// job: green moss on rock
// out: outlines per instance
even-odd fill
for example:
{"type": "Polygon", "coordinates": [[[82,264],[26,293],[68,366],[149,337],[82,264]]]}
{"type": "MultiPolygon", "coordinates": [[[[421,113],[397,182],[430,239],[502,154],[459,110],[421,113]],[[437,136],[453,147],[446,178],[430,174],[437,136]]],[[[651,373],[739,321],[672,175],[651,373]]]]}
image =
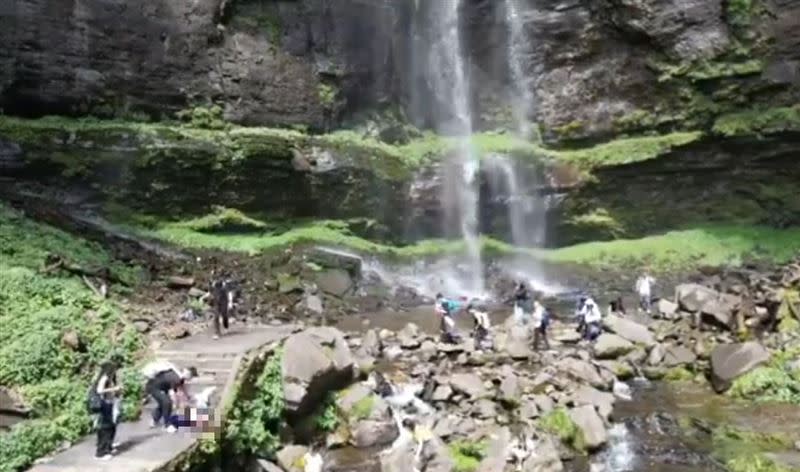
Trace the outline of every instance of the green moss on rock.
{"type": "Polygon", "coordinates": [[[674,148],[686,145],[697,140],[703,135],[699,132],[678,132],[672,134],[619,139],[590,148],[570,151],[551,152],[557,159],[575,164],[580,168],[589,169],[608,166],[628,164],[653,159],[662,155],[674,148]]]}
{"type": "Polygon", "coordinates": [[[752,135],[767,134],[788,131],[800,131],[800,105],[790,107],[784,107],[761,109],[755,109],[721,116],[715,122],[713,128],[714,133],[725,137],[752,135]]]}
{"type": "Polygon", "coordinates": [[[566,445],[579,452],[586,451],[585,439],[582,432],[570,417],[567,411],[563,408],[558,408],[547,414],[538,420],[537,424],[542,430],[555,435],[566,445]]]}

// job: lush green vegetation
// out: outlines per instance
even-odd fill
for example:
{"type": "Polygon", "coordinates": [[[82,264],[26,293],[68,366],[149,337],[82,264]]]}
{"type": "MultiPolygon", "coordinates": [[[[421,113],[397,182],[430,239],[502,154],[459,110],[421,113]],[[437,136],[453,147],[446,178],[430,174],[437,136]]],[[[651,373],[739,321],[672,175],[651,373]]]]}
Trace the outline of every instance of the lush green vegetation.
{"type": "Polygon", "coordinates": [[[231,411],[226,432],[226,439],[230,441],[235,451],[240,454],[250,454],[262,457],[271,457],[279,446],[279,434],[284,421],[283,415],[284,401],[281,367],[282,353],[278,351],[273,353],[266,363],[263,370],[256,381],[254,394],[252,398],[238,402],[231,411]]]}
{"type": "MultiPolygon", "coordinates": [[[[100,362],[114,357],[130,365],[143,346],[141,337],[134,328],[126,323],[120,308],[110,301],[97,298],[87,287],[76,278],[38,272],[49,253],[62,254],[73,262],[86,266],[109,266],[120,275],[134,281],[137,272],[112,261],[110,256],[99,247],[52,228],[32,222],[13,210],[0,205],[0,324],[0,384],[18,391],[32,409],[35,418],[15,425],[8,433],[0,435],[0,472],[23,470],[35,460],[66,442],[74,441],[91,431],[92,420],[86,409],[86,392],[100,362]],[[65,334],[80,341],[78,347],[65,342],[65,334]]],[[[141,389],[138,376],[128,369],[119,374],[125,388],[125,415],[129,418],[138,414],[141,389]]]]}
{"type": "Polygon", "coordinates": [[[485,442],[474,442],[462,440],[457,440],[448,445],[450,455],[454,462],[454,472],[474,472],[478,467],[482,459],[485,458],[487,446],[485,442]]]}
{"type": "Polygon", "coordinates": [[[726,3],[726,12],[727,20],[732,26],[739,27],[746,27],[751,24],[753,7],[754,0],[728,0],[726,3]]]}
{"type": "Polygon", "coordinates": [[[581,431],[569,416],[568,412],[562,408],[558,408],[547,414],[538,420],[538,425],[542,430],[555,435],[566,445],[577,451],[582,452],[586,450],[585,440],[581,431]]]}
{"type": "Polygon", "coordinates": [[[664,234],[637,239],[621,239],[612,241],[587,243],[543,252],[541,256],[550,261],[577,263],[598,267],[620,267],[632,265],[648,265],[658,271],[689,268],[705,265],[738,265],[748,258],[759,258],[771,261],[782,262],[789,260],[800,250],[800,229],[779,230],[765,227],[745,226],[708,226],[700,228],[669,232],[664,234]]]}
{"type": "Polygon", "coordinates": [[[339,413],[336,404],[335,397],[333,394],[329,394],[323,403],[318,407],[318,411],[314,416],[314,424],[319,431],[326,432],[331,432],[336,430],[340,423],[339,413]]]}
{"type": "Polygon", "coordinates": [[[800,130],[800,105],[792,107],[786,107],[763,109],[757,109],[724,115],[718,118],[714,124],[713,131],[723,136],[753,135],[774,133],[785,131],[795,131],[800,130]]]}

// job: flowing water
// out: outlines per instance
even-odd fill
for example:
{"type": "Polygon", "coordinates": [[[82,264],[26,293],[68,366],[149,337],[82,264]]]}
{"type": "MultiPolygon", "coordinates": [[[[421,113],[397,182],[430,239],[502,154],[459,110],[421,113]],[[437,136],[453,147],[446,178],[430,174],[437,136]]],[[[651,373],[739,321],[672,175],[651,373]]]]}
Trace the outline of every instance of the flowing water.
{"type": "Polygon", "coordinates": [[[525,72],[523,65],[526,58],[530,53],[532,47],[529,37],[525,32],[525,27],[522,15],[524,5],[520,4],[521,0],[505,0],[506,23],[509,30],[508,51],[509,69],[511,73],[512,85],[510,92],[510,101],[514,115],[517,132],[523,138],[531,138],[531,129],[529,122],[535,110],[535,97],[531,90],[531,80],[525,72]]]}
{"type": "Polygon", "coordinates": [[[479,192],[479,161],[471,143],[472,127],[472,111],[470,105],[470,91],[462,48],[460,21],[461,0],[431,2],[427,17],[434,23],[431,29],[430,46],[426,71],[430,78],[429,82],[437,103],[445,109],[434,115],[437,119],[436,128],[441,133],[454,136],[457,142],[454,151],[443,167],[443,180],[442,203],[445,215],[443,233],[452,237],[456,228],[466,247],[465,270],[460,274],[450,273],[449,277],[462,282],[461,290],[474,296],[482,296],[484,288],[483,269],[478,222],[479,192]]]}

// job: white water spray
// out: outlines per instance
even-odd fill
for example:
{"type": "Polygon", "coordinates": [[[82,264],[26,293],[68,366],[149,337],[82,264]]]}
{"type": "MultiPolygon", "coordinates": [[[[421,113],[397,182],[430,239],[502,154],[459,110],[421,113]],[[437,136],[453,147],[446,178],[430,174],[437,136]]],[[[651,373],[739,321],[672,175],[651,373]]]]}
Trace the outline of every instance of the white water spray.
{"type": "Polygon", "coordinates": [[[427,72],[431,75],[431,86],[437,101],[444,110],[439,114],[438,131],[455,137],[457,143],[453,154],[443,167],[445,184],[442,199],[445,212],[445,234],[452,234],[452,227],[459,228],[461,237],[466,247],[466,266],[463,270],[446,275],[464,281],[463,291],[475,296],[483,295],[484,283],[479,231],[479,175],[480,165],[471,143],[472,119],[469,84],[466,75],[460,33],[460,11],[462,0],[432,2],[428,18],[435,22],[429,51],[427,72]]]}

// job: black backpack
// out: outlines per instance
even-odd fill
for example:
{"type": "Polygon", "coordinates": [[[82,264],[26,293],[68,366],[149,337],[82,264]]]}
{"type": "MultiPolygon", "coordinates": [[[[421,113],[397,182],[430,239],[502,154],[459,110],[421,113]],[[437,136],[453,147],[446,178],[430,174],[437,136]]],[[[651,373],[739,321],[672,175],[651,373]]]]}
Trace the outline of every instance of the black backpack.
{"type": "Polygon", "coordinates": [[[102,408],[103,401],[101,397],[97,392],[97,386],[94,382],[90,387],[87,393],[87,409],[89,413],[96,414],[101,412],[102,408]]]}

